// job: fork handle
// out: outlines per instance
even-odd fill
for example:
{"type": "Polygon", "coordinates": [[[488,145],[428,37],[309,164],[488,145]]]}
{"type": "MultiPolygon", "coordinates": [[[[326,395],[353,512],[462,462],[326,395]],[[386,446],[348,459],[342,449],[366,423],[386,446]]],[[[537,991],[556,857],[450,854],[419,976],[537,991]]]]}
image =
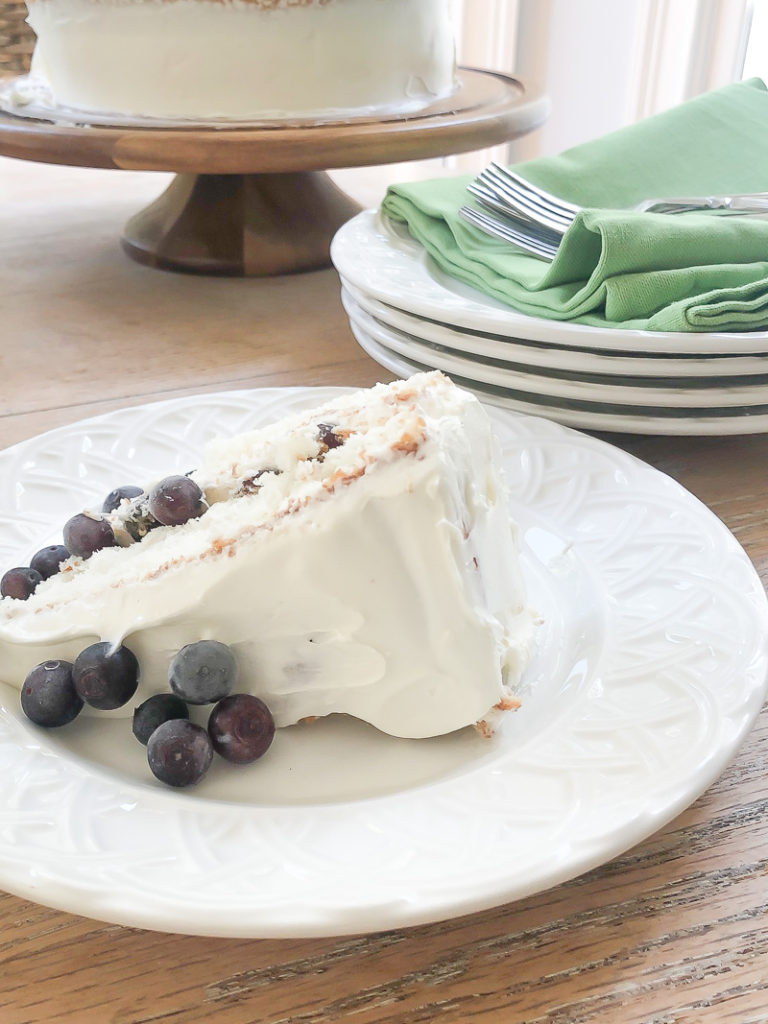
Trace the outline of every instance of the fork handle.
{"type": "Polygon", "coordinates": [[[731,210],[743,212],[755,212],[768,211],[768,193],[755,193],[751,194],[726,195],[703,197],[684,197],[654,200],[650,200],[642,204],[643,212],[662,212],[669,213],[702,210],[731,210]]]}

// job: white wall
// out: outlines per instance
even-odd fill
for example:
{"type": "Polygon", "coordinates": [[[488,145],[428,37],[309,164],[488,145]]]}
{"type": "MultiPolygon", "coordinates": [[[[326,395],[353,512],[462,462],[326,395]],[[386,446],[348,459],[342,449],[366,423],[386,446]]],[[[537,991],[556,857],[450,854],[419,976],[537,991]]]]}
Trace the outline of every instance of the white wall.
{"type": "Polygon", "coordinates": [[[552,103],[552,114],[543,128],[515,145],[514,156],[518,159],[558,152],[586,139],[600,135],[625,122],[632,99],[636,40],[643,27],[645,0],[542,0],[521,0],[519,43],[517,62],[520,75],[543,82],[552,103]]]}
{"type": "Polygon", "coordinates": [[[744,67],[744,78],[759,77],[768,82],[768,0],[753,0],[752,7],[752,24],[745,56],[744,67]]]}
{"type": "MultiPolygon", "coordinates": [[[[514,160],[552,154],[677,104],[695,95],[741,77],[751,4],[748,0],[532,0],[519,0],[516,63],[521,76],[543,80],[552,102],[552,115],[542,130],[513,144],[509,157],[514,160]]],[[[755,0],[766,6],[768,0],[755,0]]]]}

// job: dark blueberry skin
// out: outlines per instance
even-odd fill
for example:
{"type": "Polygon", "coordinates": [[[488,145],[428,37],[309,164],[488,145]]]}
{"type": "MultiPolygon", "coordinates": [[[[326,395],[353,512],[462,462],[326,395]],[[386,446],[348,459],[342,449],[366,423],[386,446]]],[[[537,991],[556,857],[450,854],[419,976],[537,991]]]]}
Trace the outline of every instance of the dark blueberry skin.
{"type": "Polygon", "coordinates": [[[321,443],[328,449],[333,449],[342,446],[345,439],[336,434],[335,429],[335,425],[326,423],[317,423],[318,437],[321,443]]]}
{"type": "Polygon", "coordinates": [[[196,705],[216,702],[232,692],[237,676],[237,664],[233,653],[229,647],[217,641],[204,640],[186,646],[180,650],[171,663],[169,671],[169,681],[172,691],[187,702],[196,705]]]}
{"type": "Polygon", "coordinates": [[[160,523],[167,526],[181,525],[192,519],[199,518],[206,510],[206,505],[201,488],[189,477],[182,475],[165,477],[150,490],[148,506],[150,514],[160,523]]]}
{"type": "Polygon", "coordinates": [[[78,513],[66,522],[63,529],[63,538],[65,547],[74,555],[87,559],[98,550],[116,545],[116,540],[112,528],[106,520],[84,513],[78,513]]]}
{"type": "Polygon", "coordinates": [[[234,694],[221,700],[213,709],[208,722],[208,731],[215,751],[229,762],[236,764],[248,764],[262,757],[270,747],[275,733],[274,719],[267,705],[257,697],[247,694],[234,694]]]}
{"type": "Polygon", "coordinates": [[[60,544],[47,546],[35,553],[30,562],[30,567],[39,573],[43,579],[47,579],[57,574],[60,570],[61,563],[67,560],[70,556],[70,551],[63,545],[60,544]]]}
{"type": "Polygon", "coordinates": [[[48,728],[60,727],[69,723],[79,714],[83,707],[83,702],[76,691],[73,683],[71,663],[59,660],[53,660],[36,665],[27,676],[21,689],[21,704],[24,714],[35,724],[48,728]]]}
{"type": "Polygon", "coordinates": [[[143,488],[133,485],[126,485],[114,489],[108,494],[103,503],[102,508],[102,513],[110,513],[116,511],[125,499],[129,500],[137,497],[143,494],[143,488]]]}
{"type": "Polygon", "coordinates": [[[137,658],[126,646],[115,647],[107,642],[99,642],[88,647],[77,656],[73,668],[73,679],[75,688],[82,699],[91,706],[100,710],[112,710],[122,706],[133,697],[137,689],[139,672],[137,658]]]}
{"type": "Polygon", "coordinates": [[[37,586],[44,579],[40,573],[29,567],[15,567],[8,570],[0,580],[0,597],[8,597],[19,600],[27,600],[34,592],[37,586]]]}
{"type": "Polygon", "coordinates": [[[155,777],[168,785],[179,788],[192,785],[200,781],[206,773],[213,758],[213,747],[209,736],[204,728],[184,719],[177,719],[165,722],[156,728],[150,737],[147,746],[147,757],[149,766],[155,777]]]}
{"type": "Polygon", "coordinates": [[[132,728],[134,736],[145,746],[153,732],[162,724],[167,721],[189,718],[189,711],[185,702],[173,694],[161,693],[148,698],[134,710],[132,728]]]}

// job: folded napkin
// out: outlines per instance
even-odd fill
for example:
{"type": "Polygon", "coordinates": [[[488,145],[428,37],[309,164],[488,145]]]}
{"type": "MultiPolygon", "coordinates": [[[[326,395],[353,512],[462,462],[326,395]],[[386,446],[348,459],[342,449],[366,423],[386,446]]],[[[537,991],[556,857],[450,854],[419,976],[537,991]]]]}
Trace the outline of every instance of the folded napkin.
{"type": "Polygon", "coordinates": [[[381,208],[392,220],[404,223],[446,273],[527,314],[557,320],[572,320],[590,325],[663,331],[742,331],[768,328],[768,220],[714,213],[652,214],[622,210],[648,197],[768,191],[768,89],[755,79],[732,84],[558,155],[517,164],[514,170],[543,188],[585,208],[567,232],[552,264],[546,264],[504,241],[493,239],[459,218],[459,208],[473,201],[466,188],[471,176],[395,185],[388,189],[381,208]]]}

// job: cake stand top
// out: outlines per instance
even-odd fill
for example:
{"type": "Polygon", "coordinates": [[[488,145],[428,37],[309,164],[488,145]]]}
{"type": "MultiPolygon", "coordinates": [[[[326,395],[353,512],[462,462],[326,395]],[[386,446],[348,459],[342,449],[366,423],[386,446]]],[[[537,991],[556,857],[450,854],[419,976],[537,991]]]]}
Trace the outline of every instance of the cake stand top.
{"type": "Polygon", "coordinates": [[[471,151],[519,137],[541,125],[549,112],[549,102],[540,89],[513,76],[463,67],[458,72],[459,87],[453,95],[411,116],[374,119],[359,118],[333,122],[298,121],[244,126],[200,125],[167,126],[147,120],[131,124],[73,123],[64,119],[64,112],[51,111],[49,115],[13,108],[4,102],[0,111],[0,155],[33,161],[89,167],[200,173],[237,174],[314,170],[392,163],[471,151]]]}

